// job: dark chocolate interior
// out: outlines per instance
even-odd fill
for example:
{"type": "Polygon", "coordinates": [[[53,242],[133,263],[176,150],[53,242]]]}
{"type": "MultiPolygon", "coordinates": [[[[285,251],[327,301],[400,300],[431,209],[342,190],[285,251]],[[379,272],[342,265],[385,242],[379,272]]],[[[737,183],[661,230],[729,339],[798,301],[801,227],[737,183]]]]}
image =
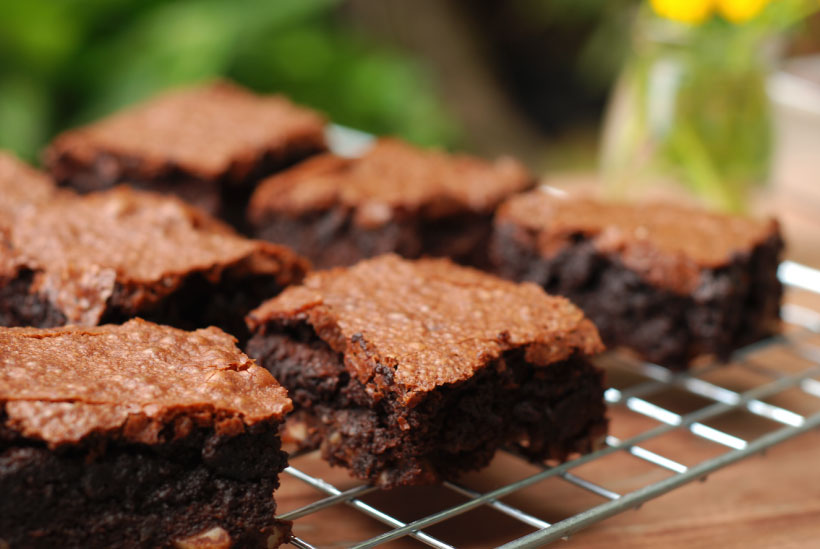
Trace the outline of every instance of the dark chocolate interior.
{"type": "Polygon", "coordinates": [[[271,326],[252,337],[248,345],[248,353],[271,372],[288,390],[297,411],[295,418],[310,421],[304,446],[321,446],[322,456],[332,464],[348,467],[355,476],[385,487],[435,482],[456,477],[460,473],[486,466],[500,447],[511,445],[533,460],[563,459],[572,453],[589,451],[606,429],[601,373],[582,358],[576,357],[544,367],[534,367],[525,361],[523,348],[509,351],[480,370],[470,380],[432,390],[414,407],[403,406],[393,388],[393,369],[377,365],[375,377],[366,385],[349,375],[343,365],[343,357],[329,348],[306,323],[283,327],[271,326]],[[374,398],[374,392],[383,393],[383,398],[374,398]]]}
{"type": "Polygon", "coordinates": [[[38,327],[50,327],[61,326],[66,323],[66,318],[62,312],[52,305],[50,301],[31,289],[35,273],[28,269],[23,269],[17,273],[15,277],[3,283],[0,279],[0,326],[9,327],[29,326],[38,327]]]}
{"type": "Polygon", "coordinates": [[[204,179],[175,165],[169,164],[160,168],[151,168],[150,176],[140,159],[123,155],[115,155],[99,151],[93,161],[89,163],[80,160],[69,153],[59,155],[50,168],[58,184],[70,187],[81,193],[103,190],[121,184],[127,184],[139,189],[175,194],[180,198],[228,221],[241,230],[245,230],[245,208],[253,188],[262,178],[287,168],[307,158],[324,150],[323,144],[307,139],[304,143],[294,142],[280,150],[261,152],[253,163],[248,172],[237,178],[234,174],[228,173],[215,180],[204,179]]]}
{"type": "Polygon", "coordinates": [[[322,268],[352,265],[360,260],[391,252],[412,259],[424,256],[439,257],[448,257],[459,263],[479,267],[487,266],[487,251],[491,229],[491,216],[486,214],[464,213],[431,220],[404,214],[397,215],[390,221],[376,228],[364,228],[354,222],[352,209],[340,206],[326,210],[317,211],[298,216],[271,214],[254,229],[256,237],[289,246],[299,253],[309,258],[315,267],[322,268]]]}
{"type": "Polygon", "coordinates": [[[699,286],[690,294],[682,295],[647,282],[613,255],[600,252],[589,238],[580,233],[574,236],[573,242],[549,259],[537,253],[536,236],[512,225],[503,225],[497,228],[492,246],[493,259],[499,274],[512,280],[536,282],[551,294],[566,296],[581,308],[596,325],[607,346],[625,346],[635,350],[648,360],[665,366],[682,368],[698,355],[713,354],[725,360],[737,348],[771,334],[776,329],[782,288],[776,276],[782,240],[774,235],[747,253],[738,253],[722,268],[701,270],[699,286]]]}
{"type": "MultiPolygon", "coordinates": [[[[228,268],[215,283],[202,273],[193,273],[186,277],[178,288],[158,301],[135,306],[129,296],[131,292],[150,292],[150,288],[139,286],[132,288],[117,284],[99,324],[120,323],[137,316],[158,323],[191,330],[214,325],[235,336],[242,344],[247,340],[249,333],[244,321],[244,316],[261,302],[280,293],[281,288],[272,275],[244,275],[228,268]]],[[[34,272],[30,270],[22,270],[16,277],[4,285],[0,285],[0,326],[29,326],[47,328],[65,325],[67,320],[63,313],[32,288],[34,272]]]]}
{"type": "Polygon", "coordinates": [[[4,415],[0,414],[0,538],[13,548],[94,547],[170,547],[172,542],[217,526],[227,531],[238,547],[264,547],[266,537],[276,529],[289,527],[274,520],[276,506],[272,492],[279,486],[278,474],[286,465],[286,454],[281,451],[275,425],[259,426],[250,432],[231,438],[219,437],[210,429],[196,429],[180,439],[161,435],[166,440],[155,445],[129,444],[93,437],[80,444],[52,450],[7,428],[4,415]]]}

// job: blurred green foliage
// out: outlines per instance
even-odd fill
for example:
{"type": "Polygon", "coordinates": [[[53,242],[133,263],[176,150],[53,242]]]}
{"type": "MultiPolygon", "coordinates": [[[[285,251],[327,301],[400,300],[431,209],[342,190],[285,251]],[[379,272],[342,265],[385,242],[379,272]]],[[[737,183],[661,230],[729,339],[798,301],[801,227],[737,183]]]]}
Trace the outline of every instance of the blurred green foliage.
{"type": "Polygon", "coordinates": [[[261,92],[283,92],[300,102],[326,112],[335,122],[378,133],[395,134],[422,144],[451,144],[458,139],[458,129],[438,100],[428,75],[414,59],[369,40],[343,21],[337,0],[73,0],[27,0],[0,2],[0,147],[14,150],[23,157],[35,159],[40,148],[59,130],[89,121],[147,97],[165,88],[224,76],[261,92]]]}

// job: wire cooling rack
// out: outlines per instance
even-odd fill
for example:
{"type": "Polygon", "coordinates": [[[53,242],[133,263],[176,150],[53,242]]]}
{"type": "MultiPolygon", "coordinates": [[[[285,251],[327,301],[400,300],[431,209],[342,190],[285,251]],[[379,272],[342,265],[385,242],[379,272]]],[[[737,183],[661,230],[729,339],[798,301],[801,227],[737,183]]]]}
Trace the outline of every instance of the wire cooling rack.
{"type": "MultiPolygon", "coordinates": [[[[785,327],[781,334],[739,350],[728,364],[703,363],[686,372],[679,373],[617,353],[605,354],[601,361],[614,385],[604,393],[610,408],[611,432],[617,433],[621,424],[630,426],[626,437],[607,436],[604,448],[562,464],[544,464],[521,477],[481,491],[464,483],[446,482],[439,488],[456,497],[434,497],[443,505],[412,520],[398,518],[395,505],[384,505],[387,500],[403,497],[400,491],[382,492],[369,485],[338,486],[329,480],[331,467],[309,472],[302,467],[312,454],[294,455],[282,479],[283,490],[291,483],[303,483],[315,491],[318,499],[282,514],[279,518],[294,521],[294,546],[309,549],[323,543],[310,541],[309,531],[304,533],[299,528],[309,516],[343,505],[382,523],[384,532],[361,540],[351,540],[343,545],[359,548],[373,547],[397,540],[413,541],[439,549],[457,546],[436,532],[445,531],[440,525],[482,507],[510,518],[520,527],[507,529],[520,533],[522,525],[530,532],[499,542],[504,549],[541,546],[563,538],[590,525],[641,504],[820,425],[820,376],[820,271],[792,262],[784,262],[777,273],[788,291],[781,312],[785,327]],[[527,507],[527,500],[546,500],[554,496],[555,489],[535,491],[547,479],[574,486],[592,496],[592,503],[552,523],[527,507]],[[626,455],[665,475],[643,475],[654,480],[623,490],[616,490],[619,468],[607,468],[602,480],[591,480],[583,473],[589,466],[618,454],[626,455]],[[688,464],[677,455],[697,442],[718,450],[688,464]],[[668,437],[677,434],[691,439],[682,446],[668,437]],[[749,423],[762,422],[767,427],[748,429],[749,423]],[[373,495],[382,495],[375,503],[367,499],[373,495]],[[802,399],[806,399],[817,405],[809,408],[802,399]]],[[[314,452],[310,464],[317,463],[314,452]]]]}

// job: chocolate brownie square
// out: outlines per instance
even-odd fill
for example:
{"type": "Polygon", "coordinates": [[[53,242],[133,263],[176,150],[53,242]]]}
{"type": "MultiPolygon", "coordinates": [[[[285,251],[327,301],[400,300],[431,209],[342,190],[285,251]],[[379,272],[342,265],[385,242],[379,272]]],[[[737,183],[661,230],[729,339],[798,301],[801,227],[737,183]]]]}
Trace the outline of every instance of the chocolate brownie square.
{"type": "Polygon", "coordinates": [[[564,295],[581,307],[597,326],[607,346],[626,346],[652,362],[680,369],[702,354],[711,354],[726,360],[734,349],[774,333],[779,327],[779,305],[782,292],[776,273],[783,244],[777,222],[714,213],[666,203],[638,204],[607,202],[586,196],[563,196],[543,191],[535,191],[512,198],[500,207],[496,218],[492,252],[498,272],[509,279],[537,282],[550,293],[564,295]]]}
{"type": "Polygon", "coordinates": [[[0,250],[0,325],[50,327],[67,324],[90,325],[121,322],[135,316],[188,329],[217,325],[241,338],[246,332],[244,316],[254,305],[276,294],[288,284],[299,281],[309,265],[286,247],[240,237],[230,227],[177,199],[123,187],[83,196],[63,197],[21,212],[8,232],[7,246],[0,250]]]}
{"type": "Polygon", "coordinates": [[[241,220],[251,189],[261,178],[325,149],[324,119],[310,110],[296,106],[282,96],[260,96],[225,81],[169,92],[88,126],[67,131],[56,138],[45,153],[45,163],[59,184],[69,186],[81,192],[94,191],[125,183],[144,189],[174,194],[214,214],[220,214],[233,221],[241,220]]]}
{"type": "Polygon", "coordinates": [[[547,296],[537,285],[512,283],[443,259],[407,260],[389,254],[349,267],[316,272],[252,312],[247,319],[253,333],[247,352],[277,377],[294,400],[295,412],[286,428],[287,437],[306,447],[321,445],[322,456],[332,464],[349,468],[353,475],[384,488],[437,482],[488,465],[497,449],[509,445],[534,460],[559,459],[592,449],[605,434],[606,424],[601,372],[591,365],[587,356],[603,349],[594,325],[565,298],[547,296]]]}
{"type": "Polygon", "coordinates": [[[318,267],[350,265],[361,259],[392,251],[408,258],[424,256],[446,256],[459,262],[478,266],[485,265],[493,211],[503,199],[532,185],[533,179],[519,163],[507,157],[491,163],[472,157],[419,149],[394,139],[381,139],[360,158],[343,158],[329,154],[312,159],[292,169],[268,178],[253,192],[248,211],[249,223],[257,237],[289,245],[306,256],[318,267]]]}
{"type": "Polygon", "coordinates": [[[273,496],[288,457],[280,448],[278,428],[291,403],[284,390],[270,374],[237,349],[232,337],[215,328],[187,332],[134,319],[121,326],[38,328],[0,328],[0,509],[0,546],[13,548],[94,547],[176,547],[180,548],[275,547],[289,539],[290,524],[274,520],[276,505],[273,496]]]}

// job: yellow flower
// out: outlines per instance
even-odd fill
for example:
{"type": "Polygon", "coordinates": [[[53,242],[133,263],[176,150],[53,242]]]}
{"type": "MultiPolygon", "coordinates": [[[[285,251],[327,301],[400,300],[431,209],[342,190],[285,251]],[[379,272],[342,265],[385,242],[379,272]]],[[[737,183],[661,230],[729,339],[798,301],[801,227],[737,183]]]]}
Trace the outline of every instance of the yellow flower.
{"type": "Polygon", "coordinates": [[[701,23],[711,15],[714,8],[714,0],[651,0],[651,4],[655,12],[660,16],[677,21],[690,24],[694,24],[701,23]]]}
{"type": "Polygon", "coordinates": [[[723,17],[734,23],[741,23],[750,20],[759,14],[766,6],[770,0],[717,0],[718,8],[723,17]]]}

